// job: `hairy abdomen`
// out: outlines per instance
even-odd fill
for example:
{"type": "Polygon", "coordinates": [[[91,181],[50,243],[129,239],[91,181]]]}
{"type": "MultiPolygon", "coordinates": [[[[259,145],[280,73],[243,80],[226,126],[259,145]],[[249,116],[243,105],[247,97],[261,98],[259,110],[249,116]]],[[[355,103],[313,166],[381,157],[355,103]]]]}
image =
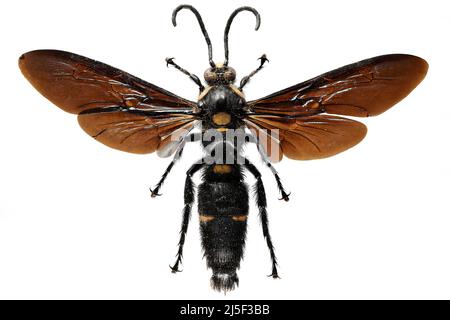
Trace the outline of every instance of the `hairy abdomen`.
{"type": "Polygon", "coordinates": [[[208,178],[198,187],[198,204],[202,244],[208,268],[212,268],[213,274],[211,280],[211,284],[213,288],[219,291],[228,291],[234,289],[238,284],[238,278],[236,272],[243,257],[247,224],[248,208],[248,193],[247,186],[244,182],[235,180],[230,182],[216,181],[210,181],[211,177],[208,178]]]}

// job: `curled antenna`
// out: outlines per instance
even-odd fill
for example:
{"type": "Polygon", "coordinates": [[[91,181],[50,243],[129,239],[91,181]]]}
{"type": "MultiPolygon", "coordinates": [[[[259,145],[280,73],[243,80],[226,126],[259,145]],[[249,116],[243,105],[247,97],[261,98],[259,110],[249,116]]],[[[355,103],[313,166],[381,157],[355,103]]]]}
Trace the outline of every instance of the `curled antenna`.
{"type": "Polygon", "coordinates": [[[256,21],[255,32],[259,29],[261,21],[260,15],[257,11],[257,10],[251,7],[245,6],[237,9],[231,14],[227,22],[224,34],[225,57],[224,65],[227,66],[228,64],[229,57],[228,40],[228,36],[231,24],[233,20],[238,13],[242,11],[248,11],[252,12],[255,16],[256,17],[256,21]]]}
{"type": "Polygon", "coordinates": [[[175,28],[177,24],[176,22],[176,18],[179,11],[183,9],[188,9],[194,13],[197,19],[207,44],[208,48],[209,62],[212,68],[215,68],[215,64],[212,58],[212,45],[209,37],[204,24],[202,18],[200,14],[193,6],[189,5],[180,5],[173,11],[172,16],[172,23],[175,28]]]}

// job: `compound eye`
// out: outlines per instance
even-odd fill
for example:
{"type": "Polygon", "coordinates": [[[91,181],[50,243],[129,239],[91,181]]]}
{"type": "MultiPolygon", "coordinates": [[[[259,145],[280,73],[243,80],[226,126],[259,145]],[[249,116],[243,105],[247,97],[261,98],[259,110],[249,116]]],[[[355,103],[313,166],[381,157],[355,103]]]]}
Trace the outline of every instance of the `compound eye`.
{"type": "Polygon", "coordinates": [[[226,81],[230,81],[230,82],[235,80],[236,77],[236,73],[234,69],[229,67],[224,73],[224,78],[226,81]]]}
{"type": "Polygon", "coordinates": [[[217,73],[211,70],[212,69],[207,69],[204,74],[204,78],[207,83],[214,83],[218,78],[217,73]]]}

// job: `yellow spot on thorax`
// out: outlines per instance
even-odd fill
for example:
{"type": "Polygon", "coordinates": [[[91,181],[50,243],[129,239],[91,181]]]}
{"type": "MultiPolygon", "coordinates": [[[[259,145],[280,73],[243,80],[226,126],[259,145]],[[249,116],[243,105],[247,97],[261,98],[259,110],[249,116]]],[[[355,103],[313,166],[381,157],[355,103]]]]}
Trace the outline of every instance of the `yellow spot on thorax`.
{"type": "Polygon", "coordinates": [[[231,172],[232,171],[232,167],[231,165],[223,164],[215,164],[213,168],[213,172],[217,174],[227,174],[231,172]]]}
{"type": "Polygon", "coordinates": [[[237,87],[236,86],[231,84],[231,85],[228,86],[233,90],[234,94],[235,93],[239,96],[245,100],[245,96],[243,92],[237,87]]]}
{"type": "Polygon", "coordinates": [[[200,93],[198,97],[198,101],[199,101],[204,98],[207,93],[213,88],[209,86],[207,87],[200,93]]]}
{"type": "Polygon", "coordinates": [[[212,120],[216,125],[223,126],[229,124],[231,121],[231,116],[229,113],[225,112],[218,112],[212,116],[212,120]]]}

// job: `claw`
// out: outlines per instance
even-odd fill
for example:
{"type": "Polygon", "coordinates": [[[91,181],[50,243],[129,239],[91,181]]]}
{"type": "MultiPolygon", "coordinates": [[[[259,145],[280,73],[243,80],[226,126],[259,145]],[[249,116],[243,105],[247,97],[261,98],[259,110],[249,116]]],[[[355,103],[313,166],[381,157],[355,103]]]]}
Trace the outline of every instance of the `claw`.
{"type": "Polygon", "coordinates": [[[268,58],[267,60],[267,56],[264,54],[259,58],[257,59],[260,60],[261,60],[261,66],[264,65],[265,62],[270,62],[268,58]]]}
{"type": "Polygon", "coordinates": [[[168,67],[170,63],[172,65],[174,64],[173,59],[174,61],[174,57],[170,57],[172,58],[167,58],[165,59],[167,68],[168,67]]]}
{"type": "Polygon", "coordinates": [[[156,191],[158,191],[157,187],[155,190],[153,190],[150,188],[149,188],[151,193],[151,197],[154,198],[157,196],[161,196],[163,194],[160,194],[156,191]]]}
{"type": "Polygon", "coordinates": [[[279,277],[279,275],[275,272],[276,273],[271,273],[273,274],[266,276],[268,277],[272,277],[274,279],[281,279],[281,277],[279,277]]]}
{"type": "Polygon", "coordinates": [[[278,199],[281,200],[283,200],[287,202],[289,201],[289,197],[291,193],[287,194],[284,192],[282,192],[282,198],[278,199]]]}
{"type": "Polygon", "coordinates": [[[172,273],[178,273],[183,271],[181,270],[179,270],[177,264],[176,265],[172,267],[172,266],[169,265],[169,266],[172,271],[172,273]]]}

